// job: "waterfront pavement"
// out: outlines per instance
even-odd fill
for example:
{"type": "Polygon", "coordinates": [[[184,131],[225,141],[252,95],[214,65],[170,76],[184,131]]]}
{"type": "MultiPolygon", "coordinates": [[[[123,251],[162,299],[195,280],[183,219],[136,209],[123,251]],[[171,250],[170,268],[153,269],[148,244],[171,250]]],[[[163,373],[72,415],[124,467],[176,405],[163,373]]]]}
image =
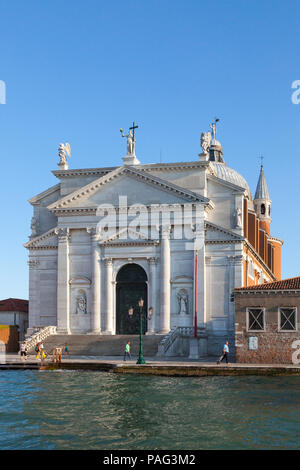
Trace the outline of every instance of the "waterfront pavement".
{"type": "Polygon", "coordinates": [[[202,359],[192,360],[188,358],[178,357],[161,358],[159,357],[146,358],[146,365],[136,365],[137,358],[124,362],[122,356],[64,356],[62,362],[58,364],[51,361],[52,358],[47,358],[43,364],[32,355],[26,360],[22,360],[18,354],[7,354],[5,363],[0,364],[0,369],[11,370],[24,370],[28,369],[39,370],[67,369],[70,370],[90,370],[123,374],[163,375],[164,376],[203,376],[230,375],[234,376],[241,375],[300,375],[300,365],[286,364],[249,364],[233,363],[216,365],[217,358],[211,357],[207,357],[202,359]]]}

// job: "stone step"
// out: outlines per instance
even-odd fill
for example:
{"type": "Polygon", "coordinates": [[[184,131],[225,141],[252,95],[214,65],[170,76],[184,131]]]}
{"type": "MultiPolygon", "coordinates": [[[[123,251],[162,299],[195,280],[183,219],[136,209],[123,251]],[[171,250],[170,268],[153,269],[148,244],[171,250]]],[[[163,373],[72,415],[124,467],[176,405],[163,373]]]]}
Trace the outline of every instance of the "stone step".
{"type": "MultiPolygon", "coordinates": [[[[63,347],[67,344],[71,355],[100,356],[123,356],[125,347],[127,341],[131,341],[131,352],[134,356],[138,355],[139,349],[139,335],[51,335],[43,341],[45,351],[49,353],[54,348],[59,346],[63,347]]],[[[158,350],[158,346],[164,336],[165,335],[143,335],[143,348],[145,356],[154,357],[158,350]]]]}

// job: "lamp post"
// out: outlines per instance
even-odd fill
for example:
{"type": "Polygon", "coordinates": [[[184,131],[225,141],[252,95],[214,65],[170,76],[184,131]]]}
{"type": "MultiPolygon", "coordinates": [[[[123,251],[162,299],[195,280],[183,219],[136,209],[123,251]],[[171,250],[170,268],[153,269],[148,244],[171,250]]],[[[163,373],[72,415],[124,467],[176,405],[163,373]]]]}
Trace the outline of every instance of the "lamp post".
{"type": "Polygon", "coordinates": [[[146,362],[143,355],[143,314],[143,310],[144,300],[141,298],[138,303],[140,310],[140,333],[139,352],[139,356],[137,362],[137,364],[145,364],[146,362]]]}

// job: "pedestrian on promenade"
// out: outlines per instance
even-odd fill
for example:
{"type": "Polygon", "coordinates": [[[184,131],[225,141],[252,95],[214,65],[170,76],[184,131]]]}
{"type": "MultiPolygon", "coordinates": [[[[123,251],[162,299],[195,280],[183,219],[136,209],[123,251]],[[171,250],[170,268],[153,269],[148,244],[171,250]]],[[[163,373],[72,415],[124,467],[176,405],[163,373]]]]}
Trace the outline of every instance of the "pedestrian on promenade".
{"type": "Polygon", "coordinates": [[[44,346],[42,342],[38,343],[35,349],[37,353],[36,360],[41,359],[42,363],[43,361],[46,357],[46,355],[44,351],[44,346]]]}
{"type": "Polygon", "coordinates": [[[226,360],[226,364],[228,364],[228,360],[229,348],[228,343],[229,345],[228,341],[226,341],[223,347],[222,354],[222,355],[217,362],[217,364],[220,364],[224,359],[226,360]]]}
{"type": "Polygon", "coordinates": [[[40,351],[40,343],[37,343],[36,347],[35,348],[35,352],[37,353],[36,358],[37,359],[39,359],[40,351]]]}
{"type": "Polygon", "coordinates": [[[25,360],[27,360],[27,349],[25,343],[21,343],[20,348],[20,354],[22,361],[24,356],[25,360]]]}
{"type": "Polygon", "coordinates": [[[64,349],[64,353],[69,356],[70,355],[69,350],[67,343],[66,342],[64,349]]]}
{"type": "Polygon", "coordinates": [[[62,359],[62,347],[56,347],[55,350],[56,361],[57,363],[61,363],[62,359]]]}
{"type": "Polygon", "coordinates": [[[131,360],[130,347],[130,341],[128,341],[125,347],[124,356],[124,361],[126,361],[126,357],[130,358],[128,359],[131,360]]]}

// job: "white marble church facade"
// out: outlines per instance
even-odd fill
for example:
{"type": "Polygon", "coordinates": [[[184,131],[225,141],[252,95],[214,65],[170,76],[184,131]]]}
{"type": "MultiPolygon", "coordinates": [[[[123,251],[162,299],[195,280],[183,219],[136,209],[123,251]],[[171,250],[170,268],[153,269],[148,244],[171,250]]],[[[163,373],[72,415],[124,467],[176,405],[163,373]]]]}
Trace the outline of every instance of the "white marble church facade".
{"type": "Polygon", "coordinates": [[[69,170],[62,147],[60,154],[61,158],[59,169],[53,172],[59,183],[29,200],[34,209],[31,238],[25,245],[29,252],[29,328],[56,325],[58,332],[72,334],[120,334],[120,315],[127,315],[129,304],[118,306],[118,275],[124,266],[139,265],[145,274],[148,320],[147,333],[165,334],[177,326],[193,327],[197,308],[197,325],[208,346],[208,353],[214,353],[224,339],[234,337],[234,305],[231,297],[233,288],[243,286],[243,202],[245,197],[251,202],[251,194],[248,185],[242,176],[223,162],[221,145],[214,139],[209,148],[203,147],[204,151],[197,161],[176,163],[142,164],[136,159],[133,148],[120,167],[69,170]]]}

